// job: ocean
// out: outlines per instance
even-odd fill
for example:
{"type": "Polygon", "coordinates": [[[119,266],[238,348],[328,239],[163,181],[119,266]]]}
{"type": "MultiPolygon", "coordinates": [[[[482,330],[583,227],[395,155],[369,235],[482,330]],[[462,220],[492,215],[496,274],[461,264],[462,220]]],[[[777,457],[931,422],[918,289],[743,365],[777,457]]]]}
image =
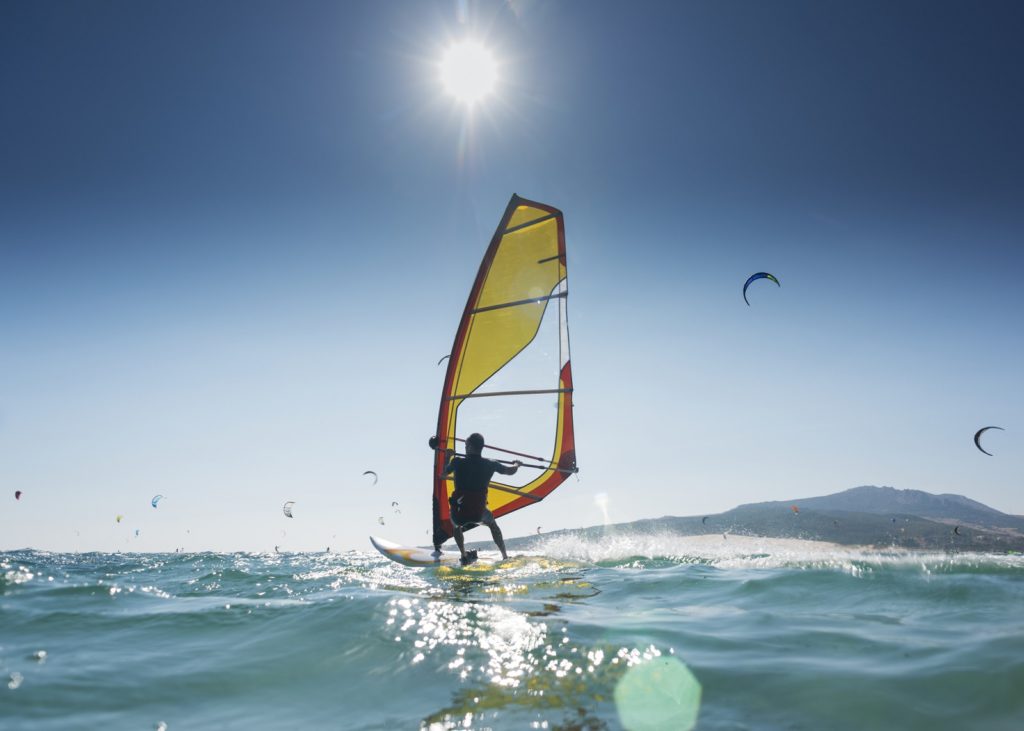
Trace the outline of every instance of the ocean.
{"type": "Polygon", "coordinates": [[[6,731],[245,729],[699,729],[703,730],[1024,729],[1024,556],[887,552],[800,541],[720,536],[651,536],[591,541],[568,535],[551,538],[538,555],[518,555],[503,564],[462,569],[409,569],[368,550],[333,554],[59,554],[26,550],[0,553],[0,727],[6,731]]]}

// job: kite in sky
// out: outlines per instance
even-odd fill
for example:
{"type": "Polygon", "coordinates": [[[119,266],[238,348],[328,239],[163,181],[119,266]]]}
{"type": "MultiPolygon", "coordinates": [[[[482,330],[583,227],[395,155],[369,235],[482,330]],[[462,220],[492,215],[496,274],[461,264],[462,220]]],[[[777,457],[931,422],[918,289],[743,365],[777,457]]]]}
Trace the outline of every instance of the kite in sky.
{"type": "Polygon", "coordinates": [[[289,518],[293,518],[292,508],[295,503],[294,501],[288,501],[283,505],[282,510],[285,516],[289,518]]]}
{"type": "Polygon", "coordinates": [[[1004,430],[1002,427],[994,426],[987,426],[977,431],[974,436],[974,442],[976,446],[980,451],[989,456],[994,456],[988,452],[982,447],[980,443],[980,439],[983,433],[991,429],[1004,430]]]}
{"type": "Polygon", "coordinates": [[[768,279],[776,283],[780,288],[781,285],[778,279],[772,274],[765,272],[759,272],[750,276],[746,281],[743,287],[743,297],[748,307],[750,304],[747,298],[747,290],[751,283],[759,279],[768,279]]]}

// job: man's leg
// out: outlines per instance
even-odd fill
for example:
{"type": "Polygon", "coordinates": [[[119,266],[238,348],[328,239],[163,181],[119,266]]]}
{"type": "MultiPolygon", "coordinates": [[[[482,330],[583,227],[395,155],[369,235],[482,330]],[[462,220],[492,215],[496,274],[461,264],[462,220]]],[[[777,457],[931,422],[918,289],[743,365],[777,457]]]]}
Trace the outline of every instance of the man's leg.
{"type": "Polygon", "coordinates": [[[462,558],[466,558],[466,554],[464,546],[464,539],[462,530],[460,526],[455,525],[454,528],[453,535],[460,552],[462,558]]]}
{"type": "Polygon", "coordinates": [[[442,550],[442,544],[446,541],[448,537],[444,530],[440,516],[438,499],[436,493],[432,500],[433,524],[433,533],[432,540],[435,557],[440,557],[442,550]]]}
{"type": "Polygon", "coordinates": [[[508,557],[504,542],[502,533],[494,518],[490,517],[489,521],[486,522],[491,531],[492,538],[498,547],[501,553],[503,559],[507,559],[508,557]]]}

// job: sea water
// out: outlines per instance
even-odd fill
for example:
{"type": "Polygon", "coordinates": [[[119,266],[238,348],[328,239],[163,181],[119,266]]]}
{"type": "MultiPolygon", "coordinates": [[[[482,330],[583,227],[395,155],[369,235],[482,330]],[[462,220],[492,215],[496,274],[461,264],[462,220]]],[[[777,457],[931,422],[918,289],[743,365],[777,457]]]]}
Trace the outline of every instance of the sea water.
{"type": "Polygon", "coordinates": [[[0,727],[6,731],[88,729],[621,729],[687,728],[709,729],[1024,729],[1024,557],[1000,555],[882,552],[803,542],[720,536],[689,538],[659,536],[590,542],[566,535],[550,539],[537,554],[467,569],[405,569],[370,551],[339,554],[59,554],[21,550],[0,554],[0,727]]]}

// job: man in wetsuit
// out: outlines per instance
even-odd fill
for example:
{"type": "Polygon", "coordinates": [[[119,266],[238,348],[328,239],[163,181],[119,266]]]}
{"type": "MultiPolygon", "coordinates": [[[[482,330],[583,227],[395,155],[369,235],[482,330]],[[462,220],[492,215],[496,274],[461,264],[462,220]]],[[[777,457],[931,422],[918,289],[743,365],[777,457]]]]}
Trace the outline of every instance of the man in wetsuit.
{"type": "Polygon", "coordinates": [[[467,553],[464,547],[463,530],[479,524],[487,525],[503,559],[508,558],[501,531],[487,505],[488,486],[494,474],[514,475],[521,463],[516,461],[510,467],[482,457],[481,453],[484,446],[484,437],[478,433],[472,433],[466,440],[466,457],[456,457],[453,449],[446,450],[447,461],[442,474],[454,473],[455,489],[449,500],[451,520],[454,527],[454,537],[461,554],[461,564],[467,565],[476,559],[476,551],[467,553]]]}

